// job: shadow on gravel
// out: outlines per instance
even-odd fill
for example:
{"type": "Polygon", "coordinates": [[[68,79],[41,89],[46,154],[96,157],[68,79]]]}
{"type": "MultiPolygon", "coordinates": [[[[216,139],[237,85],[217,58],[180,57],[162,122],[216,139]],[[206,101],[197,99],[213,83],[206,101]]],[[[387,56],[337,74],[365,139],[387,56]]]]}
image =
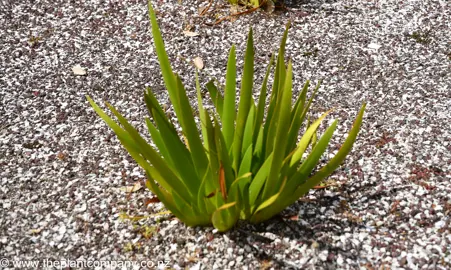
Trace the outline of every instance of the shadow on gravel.
{"type": "MultiPolygon", "coordinates": [[[[315,247],[319,250],[327,250],[331,253],[336,254],[341,254],[347,258],[356,259],[361,249],[360,245],[352,247],[353,251],[343,249],[334,245],[328,235],[332,234],[336,236],[342,236],[345,232],[344,228],[351,228],[351,232],[365,227],[360,221],[346,215],[340,219],[329,216],[325,213],[321,213],[321,208],[334,209],[340,213],[344,211],[340,203],[343,198],[341,194],[334,196],[322,196],[318,199],[314,201],[298,201],[280,214],[265,222],[258,224],[249,224],[245,223],[239,224],[237,229],[230,233],[229,237],[239,246],[243,248],[250,245],[253,256],[261,261],[272,262],[271,267],[278,269],[293,269],[293,265],[287,265],[284,261],[274,257],[275,254],[281,254],[285,248],[284,244],[280,242],[275,243],[273,239],[265,235],[269,235],[273,234],[279,236],[276,238],[287,238],[298,243],[299,248],[306,244],[309,247],[315,247]],[[303,212],[302,216],[298,216],[299,212],[303,212]]],[[[329,263],[334,262],[332,257],[330,261],[329,263]]]]}
{"type": "Polygon", "coordinates": [[[302,5],[306,5],[307,4],[313,7],[317,7],[317,8],[321,6],[321,4],[328,3],[334,3],[338,1],[336,0],[283,0],[280,2],[283,2],[284,6],[288,8],[298,8],[302,5]]]}
{"type": "MultiPolygon", "coordinates": [[[[288,238],[292,241],[296,241],[300,249],[304,245],[319,250],[328,250],[332,257],[327,257],[327,267],[333,267],[334,255],[339,255],[356,261],[362,249],[362,244],[348,244],[346,250],[336,244],[330,235],[341,236],[347,233],[359,232],[367,229],[360,217],[353,215],[348,203],[358,203],[362,200],[379,199],[384,196],[389,196],[398,191],[410,187],[405,186],[386,188],[375,182],[368,182],[363,185],[349,187],[345,184],[336,192],[332,195],[318,195],[316,200],[301,199],[270,220],[259,224],[240,223],[236,229],[228,235],[237,245],[243,248],[250,245],[253,256],[261,261],[272,262],[271,267],[278,269],[293,269],[293,266],[275,257],[275,254],[284,254],[283,250],[287,248],[285,243],[273,241],[277,239],[288,238]],[[333,214],[327,213],[333,210],[333,214]]],[[[298,253],[292,256],[299,256],[298,253]]]]}

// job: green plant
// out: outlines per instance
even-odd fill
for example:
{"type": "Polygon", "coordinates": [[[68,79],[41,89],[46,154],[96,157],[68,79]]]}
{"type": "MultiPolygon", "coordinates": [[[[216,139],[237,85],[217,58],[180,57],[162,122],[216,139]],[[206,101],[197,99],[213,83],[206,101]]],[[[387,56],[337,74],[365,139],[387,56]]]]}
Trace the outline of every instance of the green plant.
{"type": "Polygon", "coordinates": [[[249,7],[255,8],[260,7],[260,6],[265,4],[270,1],[272,2],[276,2],[272,0],[228,0],[228,2],[232,5],[238,5],[240,4],[249,7]]]}
{"type": "Polygon", "coordinates": [[[409,36],[417,42],[425,45],[430,43],[431,41],[430,35],[430,31],[424,31],[426,32],[418,31],[414,31],[413,33],[409,35],[409,36]]]}
{"type": "Polygon", "coordinates": [[[337,124],[337,119],[318,140],[315,131],[329,112],[324,113],[318,120],[306,124],[306,130],[298,143],[299,131],[306,118],[319,84],[307,101],[308,80],[292,107],[292,62],[284,63],[284,53],[289,24],[286,28],[275,65],[274,80],[268,108],[265,113],[269,74],[274,63],[274,55],[267,68],[257,105],[252,97],[254,64],[254,50],[252,32],[250,28],[245,55],[238,109],[236,111],[236,68],[235,45],[231,48],[228,60],[224,96],[212,81],[206,85],[215,107],[215,112],[206,110],[203,103],[197,69],[195,73],[201,137],[183,85],[178,75],[172,71],[153,9],[149,2],[149,12],[156,51],[165,84],[182,132],[181,137],[149,88],[144,93],[144,99],[152,119],[146,118],[146,123],[151,137],[159,151],[150,146],[116,109],[107,103],[108,107],[119,121],[120,125],[111,118],[88,96],[87,99],[98,114],[114,131],[120,141],[130,154],[145,171],[148,177],[147,186],[175,216],[190,226],[213,224],[219,231],[226,231],[233,227],[239,218],[255,223],[269,219],[294,202],[327,177],[340,165],[350,151],[359,131],[363,116],[365,104],[361,108],[346,140],[336,155],[324,166],[315,173],[311,174],[327,147],[337,124]],[[313,150],[303,159],[304,154],[310,145],[313,150]]]}
{"type": "MultiPolygon", "coordinates": [[[[253,7],[256,7],[260,6],[260,1],[258,0],[248,0],[243,2],[247,3],[245,4],[249,4],[253,7]]],[[[267,0],[265,1],[266,2],[267,0]]],[[[270,1],[272,0],[269,0],[270,1]]]]}

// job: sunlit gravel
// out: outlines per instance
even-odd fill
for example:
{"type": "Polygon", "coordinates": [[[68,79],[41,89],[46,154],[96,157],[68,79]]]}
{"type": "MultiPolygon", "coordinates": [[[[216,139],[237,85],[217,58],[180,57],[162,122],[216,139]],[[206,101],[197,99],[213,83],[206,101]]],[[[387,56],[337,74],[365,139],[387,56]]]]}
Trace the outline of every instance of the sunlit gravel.
{"type": "Polygon", "coordinates": [[[225,1],[215,1],[202,17],[199,12],[209,1],[153,1],[174,70],[180,74],[187,87],[189,96],[195,106],[194,67],[188,63],[196,57],[201,57],[205,66],[201,75],[203,84],[213,76],[223,83],[228,49],[236,43],[240,68],[249,25],[253,27],[256,52],[255,83],[257,96],[267,62],[277,48],[287,20],[292,22],[286,52],[293,62],[295,80],[294,93],[298,92],[308,78],[313,84],[322,79],[322,86],[314,103],[313,118],[330,108],[335,108],[329,121],[337,117],[340,122],[325,159],[339,148],[362,102],[369,102],[361,132],[352,152],[342,167],[327,180],[328,188],[313,191],[274,219],[258,225],[240,223],[236,229],[223,234],[208,228],[188,228],[172,216],[161,214],[165,209],[160,203],[146,204],[153,195],[144,188],[145,175],[121,146],[114,135],[88,105],[85,95],[89,95],[99,102],[109,101],[146,135],[143,123],[147,113],[142,96],[144,87],[150,86],[167,109],[169,115],[173,115],[160,75],[149,29],[146,1],[128,0],[113,1],[23,0],[0,1],[0,255],[9,260],[97,260],[166,262],[175,269],[451,269],[451,1],[407,1],[383,0],[303,1],[297,8],[279,9],[273,14],[257,11],[212,26],[216,19],[230,13],[225,1]],[[143,187],[132,193],[126,193],[126,187],[139,188],[138,183],[143,187]],[[136,222],[125,217],[149,216],[136,222]],[[185,35],[185,30],[199,35],[185,35]]]}

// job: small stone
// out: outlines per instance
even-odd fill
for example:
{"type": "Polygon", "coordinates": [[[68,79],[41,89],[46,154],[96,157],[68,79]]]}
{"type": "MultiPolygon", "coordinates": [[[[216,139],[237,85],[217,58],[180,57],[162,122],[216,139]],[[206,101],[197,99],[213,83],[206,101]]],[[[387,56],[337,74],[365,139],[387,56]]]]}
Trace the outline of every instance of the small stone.
{"type": "Polygon", "coordinates": [[[226,243],[228,243],[230,240],[230,238],[226,235],[224,233],[223,238],[226,243]]]}
{"type": "Polygon", "coordinates": [[[65,225],[61,225],[58,230],[58,232],[59,234],[54,238],[56,242],[60,242],[63,238],[66,232],[66,230],[67,230],[65,225]]]}
{"type": "Polygon", "coordinates": [[[78,213],[82,213],[86,211],[87,209],[87,204],[85,203],[80,204],[82,205],[78,205],[78,207],[75,207],[74,211],[78,213]]]}
{"type": "Polygon", "coordinates": [[[337,264],[341,266],[342,264],[343,266],[344,261],[342,256],[340,254],[337,259],[337,264]]]}
{"type": "Polygon", "coordinates": [[[200,70],[203,69],[204,65],[202,58],[198,57],[197,57],[195,58],[194,58],[193,62],[196,68],[200,70]]]}
{"type": "Polygon", "coordinates": [[[313,241],[311,245],[311,248],[315,249],[319,248],[319,243],[315,241],[313,241]]]}
{"type": "Polygon", "coordinates": [[[439,221],[434,224],[435,228],[440,229],[444,227],[446,223],[445,222],[444,220],[441,220],[439,221]]]}
{"type": "Polygon", "coordinates": [[[381,46],[381,45],[374,43],[370,43],[368,46],[369,50],[370,49],[378,50],[381,46]]]}
{"type": "Polygon", "coordinates": [[[328,252],[329,251],[325,250],[321,252],[318,256],[321,261],[327,261],[328,256],[328,252]]]}
{"type": "Polygon", "coordinates": [[[3,202],[3,209],[9,209],[11,206],[11,201],[6,200],[4,201],[3,202]]]}
{"type": "Polygon", "coordinates": [[[194,266],[189,269],[191,270],[200,270],[201,268],[201,263],[200,262],[198,263],[194,266]]]}
{"type": "Polygon", "coordinates": [[[183,31],[183,34],[186,36],[190,37],[194,37],[199,35],[199,33],[190,31],[183,31]]]}
{"type": "Polygon", "coordinates": [[[74,65],[76,66],[72,67],[72,72],[75,74],[73,75],[83,76],[87,74],[86,69],[83,68],[79,65],[74,65]]]}

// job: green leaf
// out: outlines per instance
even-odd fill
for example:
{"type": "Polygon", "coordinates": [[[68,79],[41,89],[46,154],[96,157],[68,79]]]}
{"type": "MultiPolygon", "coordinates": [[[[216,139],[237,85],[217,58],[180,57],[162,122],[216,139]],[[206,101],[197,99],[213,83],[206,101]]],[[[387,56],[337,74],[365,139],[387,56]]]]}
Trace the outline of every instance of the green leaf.
{"type": "Polygon", "coordinates": [[[223,232],[228,230],[232,228],[236,223],[239,217],[239,213],[236,206],[236,202],[232,202],[223,205],[220,207],[213,213],[212,218],[212,222],[214,226],[218,231],[223,232]]]}
{"type": "Polygon", "coordinates": [[[285,29],[281,42],[279,49],[279,56],[281,56],[283,58],[285,54],[285,49],[288,36],[288,32],[292,22],[288,21],[285,27],[285,29]]]}
{"type": "Polygon", "coordinates": [[[226,202],[223,197],[221,193],[220,189],[217,190],[213,193],[215,201],[214,204],[215,202],[215,208],[216,208],[215,210],[225,204],[226,202]]]}
{"type": "Polygon", "coordinates": [[[218,121],[215,116],[213,116],[215,132],[215,139],[216,147],[218,155],[218,158],[220,162],[223,166],[225,178],[226,190],[228,190],[233,181],[234,178],[235,180],[235,175],[232,169],[232,163],[229,156],[224,140],[222,133],[221,133],[218,121]]]}
{"type": "MultiPolygon", "coordinates": [[[[301,111],[301,114],[304,109],[305,101],[306,101],[306,97],[310,83],[310,80],[307,80],[304,85],[302,90],[296,101],[295,105],[292,110],[292,121],[298,117],[296,117],[294,116],[298,114],[298,111],[301,111]]],[[[299,115],[300,117],[300,114],[299,115]]]]}
{"type": "Polygon", "coordinates": [[[91,105],[100,117],[111,127],[118,137],[121,142],[130,154],[134,153],[133,159],[140,161],[140,165],[147,166],[136,152],[140,154],[153,165],[155,169],[154,173],[158,172],[158,174],[162,176],[158,178],[160,184],[164,186],[167,189],[176,189],[184,199],[189,199],[192,195],[187,190],[176,174],[175,175],[167,164],[153,148],[146,143],[144,139],[142,139],[136,130],[132,127],[127,122],[111,105],[109,106],[113,111],[121,122],[127,130],[126,132],[107,115],[103,111],[88,95],[87,98],[91,105]],[[171,179],[169,183],[167,179],[171,179]],[[137,138],[138,142],[134,140],[137,138]],[[132,131],[132,134],[128,133],[132,131]]]}
{"type": "Polygon", "coordinates": [[[163,157],[168,163],[169,167],[173,170],[175,168],[168,151],[166,147],[159,131],[151,122],[149,118],[146,117],[145,120],[152,140],[155,144],[159,150],[160,153],[163,157]]]}
{"type": "Polygon", "coordinates": [[[186,95],[186,92],[180,79],[176,74],[177,85],[176,98],[176,102],[181,111],[181,115],[178,115],[178,118],[183,130],[183,132],[188,141],[191,155],[198,177],[194,179],[189,179],[193,182],[197,180],[196,187],[198,188],[200,184],[200,179],[205,173],[207,169],[208,164],[208,160],[206,155],[204,149],[202,142],[199,136],[198,130],[193,116],[193,112],[188,99],[186,95]]]}
{"type": "Polygon", "coordinates": [[[216,111],[219,115],[220,119],[224,118],[223,117],[222,112],[223,114],[224,100],[221,94],[215,85],[213,81],[211,81],[206,84],[206,87],[208,91],[216,109],[216,111]]]}
{"type": "MultiPolygon", "coordinates": [[[[149,1],[148,5],[149,9],[149,15],[152,27],[152,32],[157,55],[159,60],[161,70],[165,84],[169,94],[170,99],[174,107],[174,109],[182,127],[184,133],[192,150],[192,158],[199,175],[204,175],[206,169],[207,159],[200,139],[198,135],[197,128],[195,124],[190,105],[181,81],[179,77],[174,75],[167,55],[165,49],[163,40],[159,29],[154,11],[149,1]]],[[[200,182],[196,184],[199,186],[200,182]]]]}
{"type": "Polygon", "coordinates": [[[210,224],[210,217],[204,213],[200,213],[195,209],[186,201],[185,201],[173,190],[171,194],[177,208],[178,208],[179,212],[183,213],[184,220],[181,220],[189,226],[201,226],[210,224]]]}
{"type": "Polygon", "coordinates": [[[251,179],[252,174],[249,172],[243,174],[235,180],[232,184],[230,188],[228,202],[237,202],[237,206],[238,210],[241,210],[241,216],[245,219],[250,216],[249,193],[249,186],[251,179]]]}
{"type": "Polygon", "coordinates": [[[174,202],[172,195],[163,189],[158,186],[154,181],[150,173],[147,172],[148,181],[147,179],[146,184],[146,185],[158,198],[165,206],[165,207],[175,215],[184,221],[184,216],[183,212],[180,212],[174,202]]]}
{"type": "Polygon", "coordinates": [[[313,147],[312,151],[307,158],[302,164],[298,171],[293,175],[291,179],[288,180],[287,186],[288,192],[291,191],[296,190],[298,186],[304,182],[310,174],[319,161],[321,157],[325,151],[336,128],[338,122],[336,119],[332,124],[321,137],[317,145],[313,147]]]}
{"type": "Polygon", "coordinates": [[[193,163],[191,159],[191,155],[190,153],[177,134],[172,132],[170,128],[168,127],[168,123],[164,121],[158,113],[154,110],[153,114],[158,128],[162,134],[166,134],[162,137],[162,141],[163,140],[171,161],[179,175],[185,187],[189,190],[190,194],[194,196],[197,192],[199,188],[201,182],[197,174],[193,163]]]}
{"type": "Polygon", "coordinates": [[[169,123],[169,121],[166,116],[165,113],[158,102],[150,88],[151,87],[147,87],[146,90],[145,92],[144,90],[144,98],[149,114],[153,117],[152,109],[153,110],[155,109],[162,117],[166,117],[166,119],[169,123]]]}
{"type": "Polygon", "coordinates": [[[309,110],[315,96],[320,87],[321,83],[321,81],[319,81],[316,86],[306,106],[305,107],[303,112],[301,116],[301,124],[304,120],[306,115],[309,110]]]}
{"type": "Polygon", "coordinates": [[[316,165],[325,151],[336,128],[338,121],[339,120],[335,120],[328,128],[315,146],[312,146],[312,151],[307,158],[302,164],[299,170],[301,174],[301,176],[308,176],[316,165]]]}
{"type": "Polygon", "coordinates": [[[284,54],[282,54],[282,57],[278,57],[278,62],[277,64],[279,68],[279,78],[278,85],[276,85],[277,89],[275,97],[277,101],[278,99],[279,101],[278,96],[283,90],[285,84],[286,76],[286,69],[284,57],[284,54]]]}
{"type": "Polygon", "coordinates": [[[303,185],[299,186],[292,196],[291,195],[288,199],[298,198],[305,194],[312,188],[318,184],[327,177],[334,171],[339,167],[346,157],[351,150],[360,129],[361,124],[363,119],[364,111],[366,106],[365,102],[361,108],[352,128],[349,133],[347,138],[336,155],[324,166],[313,176],[309,179],[303,185]]]}
{"type": "Polygon", "coordinates": [[[272,88],[272,92],[270,97],[269,108],[268,106],[266,121],[264,125],[263,138],[263,144],[262,153],[266,158],[272,153],[274,145],[273,146],[272,138],[274,138],[277,124],[277,120],[272,119],[278,119],[278,115],[273,115],[277,105],[278,93],[281,88],[279,86],[284,84],[285,76],[285,66],[284,62],[285,52],[285,48],[288,35],[288,30],[290,26],[290,22],[288,22],[282,39],[280,45],[276,63],[276,67],[274,75],[274,79],[272,88]]]}
{"type": "Polygon", "coordinates": [[[261,88],[257,109],[254,126],[253,136],[253,140],[252,141],[253,145],[256,145],[258,137],[260,133],[260,129],[262,128],[262,124],[263,122],[266,103],[267,91],[267,85],[270,72],[272,66],[274,61],[274,54],[272,54],[271,57],[270,61],[267,68],[263,83],[261,88]]]}
{"type": "Polygon", "coordinates": [[[253,133],[254,127],[253,127],[255,116],[255,106],[251,106],[246,123],[243,135],[242,148],[241,152],[241,156],[243,156],[248,149],[252,144],[253,133]]]}
{"type": "Polygon", "coordinates": [[[209,178],[211,179],[213,176],[210,169],[208,169],[203,178],[197,195],[197,206],[200,212],[205,214],[209,213],[208,212],[206,204],[209,203],[204,199],[206,198],[208,194],[206,188],[206,184],[209,178]]]}
{"type": "MultiPolygon", "coordinates": [[[[207,111],[204,112],[205,116],[204,119],[205,119],[207,134],[208,149],[209,161],[210,168],[213,174],[217,175],[216,174],[219,170],[220,162],[219,155],[216,144],[216,140],[219,140],[218,135],[216,135],[216,130],[212,123],[209,115],[207,111]]],[[[213,185],[213,181],[209,181],[207,184],[207,188],[213,189],[217,189],[220,187],[219,186],[215,181],[213,185]]]]}
{"type": "Polygon", "coordinates": [[[290,166],[297,166],[297,164],[301,159],[310,142],[313,135],[316,131],[319,126],[324,119],[331,111],[332,110],[330,110],[322,114],[320,118],[315,121],[312,125],[310,125],[302,137],[291,159],[290,166]]]}
{"type": "Polygon", "coordinates": [[[159,116],[161,120],[160,122],[166,124],[166,128],[170,129],[168,130],[170,131],[165,131],[174,134],[178,134],[178,133],[172,122],[170,121],[163,110],[159,104],[157,100],[151,91],[149,87],[145,93],[145,99],[148,110],[153,119],[155,119],[156,114],[157,115],[159,116]]]}
{"type": "Polygon", "coordinates": [[[279,123],[280,103],[280,94],[283,90],[283,85],[285,84],[286,76],[285,66],[284,61],[284,57],[280,55],[280,51],[276,70],[276,79],[274,80],[271,98],[269,107],[268,112],[267,120],[266,121],[263,141],[265,142],[265,149],[264,149],[266,156],[273,152],[275,146],[275,142],[273,139],[276,135],[278,128],[279,123]]]}
{"type": "Polygon", "coordinates": [[[239,104],[234,137],[233,146],[233,167],[235,171],[238,171],[239,162],[241,159],[241,151],[244,131],[247,118],[251,106],[252,98],[253,77],[254,67],[254,50],[252,28],[250,28],[247,42],[247,46],[246,51],[244,57],[244,63],[241,87],[240,94],[240,100],[239,104]]]}
{"type": "Polygon", "coordinates": [[[251,223],[257,223],[266,220],[270,218],[274,215],[280,212],[279,208],[278,208],[280,204],[279,199],[284,188],[286,183],[286,178],[284,178],[284,179],[280,186],[280,190],[266,200],[258,206],[258,207],[250,218],[251,223]]]}
{"type": "MultiPolygon", "coordinates": [[[[289,22],[288,22],[281,41],[279,49],[278,54],[276,65],[275,78],[273,83],[271,99],[275,101],[278,100],[278,96],[279,92],[283,89],[285,77],[286,77],[285,72],[285,49],[288,36],[288,31],[291,23],[289,22]]],[[[272,110],[273,111],[276,104],[274,103],[273,107],[270,106],[268,113],[268,115],[272,114],[272,110]]]]}
{"type": "Polygon", "coordinates": [[[198,73],[197,69],[196,68],[195,75],[196,87],[197,97],[199,116],[201,123],[201,129],[203,137],[205,150],[208,151],[208,146],[207,135],[205,110],[204,110],[202,97],[198,73]]]}
{"type": "Polygon", "coordinates": [[[86,96],[86,97],[90,104],[98,115],[100,116],[115,133],[118,138],[124,146],[128,149],[133,152],[139,152],[140,147],[124,129],[123,129],[104,112],[89,96],[86,96]]]}
{"type": "Polygon", "coordinates": [[[303,113],[307,90],[308,90],[309,82],[308,80],[304,85],[303,89],[292,110],[291,115],[291,124],[288,132],[287,139],[287,146],[286,155],[290,153],[296,146],[297,139],[301,125],[302,125],[303,120],[301,117],[302,113],[303,113]]]}
{"type": "Polygon", "coordinates": [[[317,131],[315,131],[312,137],[311,142],[312,147],[313,149],[316,145],[317,141],[318,138],[317,137],[317,131]]]}
{"type": "Polygon", "coordinates": [[[282,92],[276,108],[278,116],[277,132],[274,141],[274,154],[268,179],[264,188],[263,194],[263,198],[267,198],[271,196],[278,190],[280,186],[279,175],[282,165],[284,158],[287,141],[286,140],[286,133],[289,127],[290,121],[291,102],[292,90],[292,65],[290,60],[288,67],[285,82],[284,88],[282,92]]]}
{"type": "Polygon", "coordinates": [[[235,129],[234,125],[235,123],[236,107],[235,109],[236,87],[236,65],[235,46],[233,45],[230,51],[227,67],[226,77],[226,81],[224,99],[224,104],[222,114],[223,118],[221,118],[222,122],[222,128],[228,152],[231,148],[233,140],[235,129]]]}
{"type": "Polygon", "coordinates": [[[272,162],[273,157],[272,153],[265,161],[253,179],[249,188],[249,195],[250,205],[253,206],[255,205],[258,197],[261,191],[263,186],[265,185],[267,177],[268,177],[272,162]]]}
{"type": "Polygon", "coordinates": [[[174,109],[177,116],[181,116],[181,112],[180,109],[174,102],[176,99],[177,83],[175,78],[167,55],[162,37],[158,25],[156,18],[155,13],[151,4],[149,0],[148,5],[149,17],[151,24],[153,39],[157,55],[160,65],[161,72],[163,76],[164,81],[170,97],[170,99],[173,103],[174,109]]]}
{"type": "Polygon", "coordinates": [[[216,201],[214,196],[218,196],[221,197],[219,195],[214,193],[211,198],[209,197],[208,196],[203,198],[203,199],[205,203],[206,212],[207,212],[210,217],[217,208],[216,201]]]}
{"type": "Polygon", "coordinates": [[[250,172],[251,171],[252,159],[252,145],[249,145],[249,146],[246,152],[244,153],[243,158],[240,165],[240,169],[238,175],[239,176],[241,176],[250,172]]]}
{"type": "Polygon", "coordinates": [[[264,160],[263,157],[263,150],[264,152],[263,145],[264,147],[263,139],[264,127],[262,126],[260,126],[258,133],[258,134],[254,149],[254,153],[255,157],[259,158],[260,159],[264,160]]]}

